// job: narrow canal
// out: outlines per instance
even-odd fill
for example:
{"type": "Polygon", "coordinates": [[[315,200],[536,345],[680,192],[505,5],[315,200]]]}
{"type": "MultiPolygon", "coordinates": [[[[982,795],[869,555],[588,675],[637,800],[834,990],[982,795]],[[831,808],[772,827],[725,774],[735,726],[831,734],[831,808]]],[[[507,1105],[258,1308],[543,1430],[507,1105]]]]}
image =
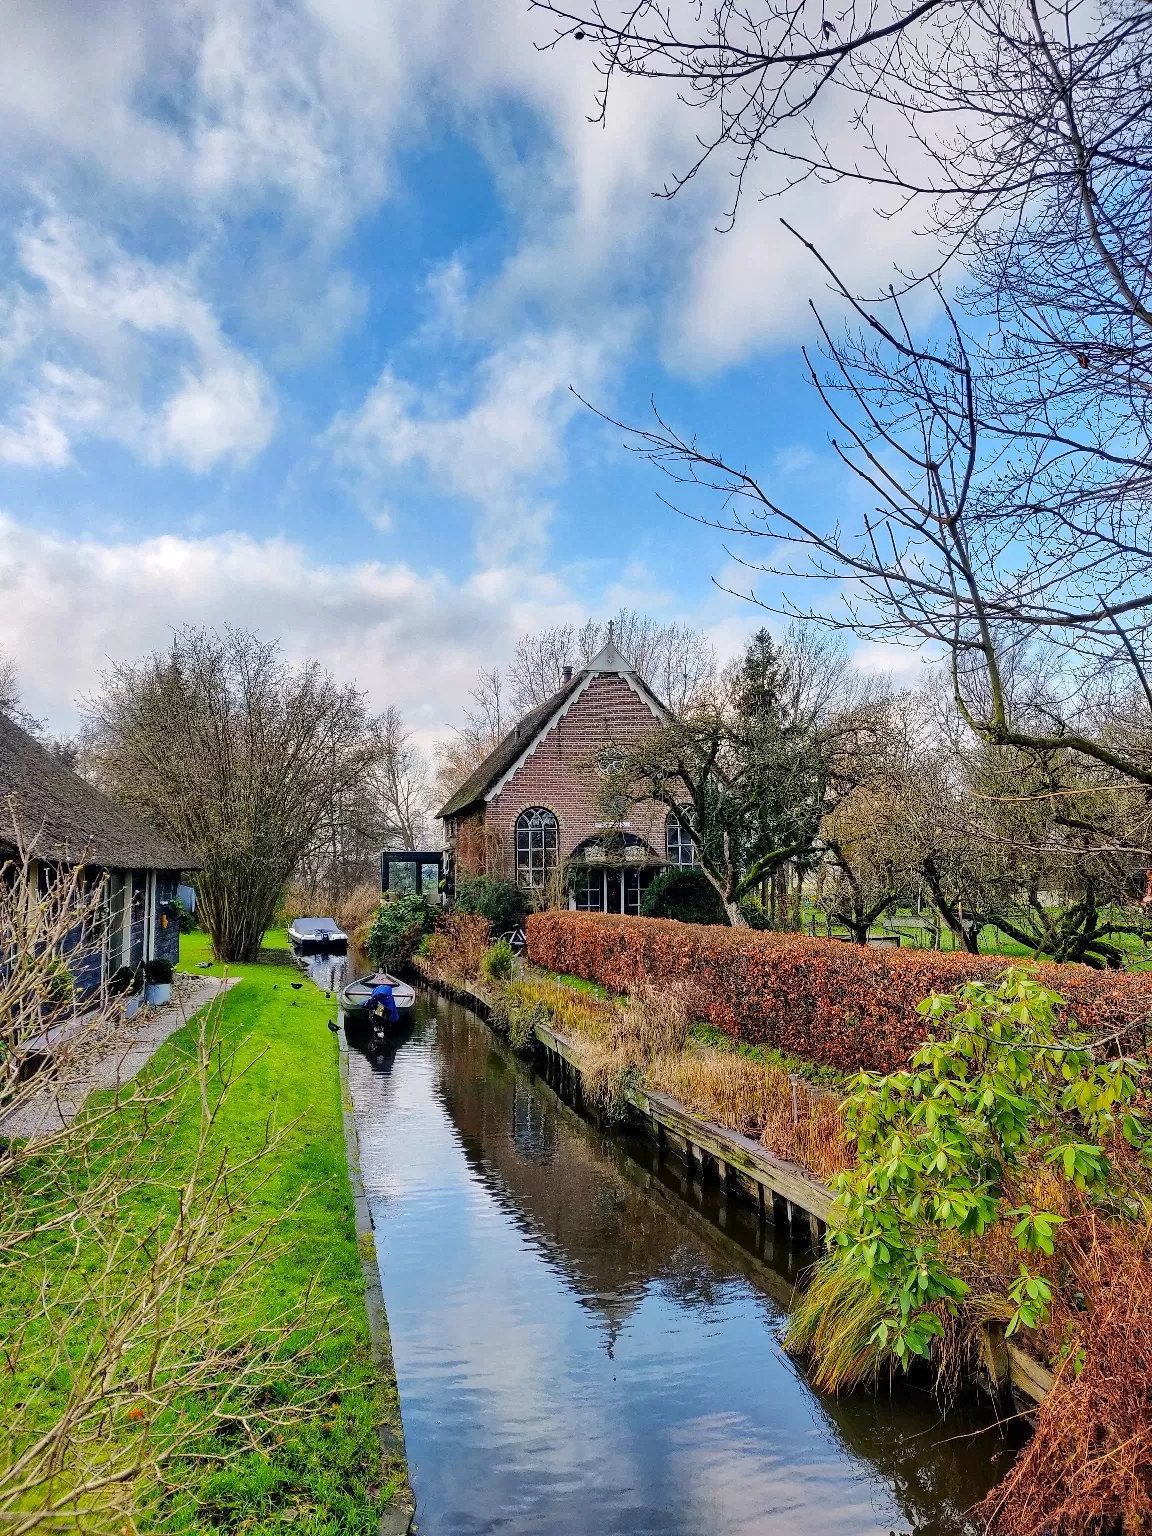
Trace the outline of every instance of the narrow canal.
{"type": "Polygon", "coordinates": [[[746,1533],[957,1533],[970,1529],[963,1513],[1004,1473],[1012,1453],[978,1399],[942,1414],[930,1395],[910,1388],[833,1398],[815,1393],[781,1346],[787,1298],[807,1255],[738,1201],[691,1183],[675,1159],[660,1160],[652,1143],[589,1125],[469,1011],[424,993],[411,1032],[376,1057],[352,1046],[350,1065],[365,1182],[373,1213],[421,1536],[462,1536],[485,1532],[637,1536],[746,1533]]]}

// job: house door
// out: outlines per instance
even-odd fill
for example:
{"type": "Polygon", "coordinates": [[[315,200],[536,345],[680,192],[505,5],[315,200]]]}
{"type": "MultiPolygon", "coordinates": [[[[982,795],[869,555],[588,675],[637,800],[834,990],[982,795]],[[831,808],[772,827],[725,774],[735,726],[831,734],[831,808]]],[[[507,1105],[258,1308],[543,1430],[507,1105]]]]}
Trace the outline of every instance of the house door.
{"type": "Polygon", "coordinates": [[[619,913],[623,911],[622,890],[622,870],[618,868],[608,868],[606,872],[606,891],[605,912],[619,913]]]}

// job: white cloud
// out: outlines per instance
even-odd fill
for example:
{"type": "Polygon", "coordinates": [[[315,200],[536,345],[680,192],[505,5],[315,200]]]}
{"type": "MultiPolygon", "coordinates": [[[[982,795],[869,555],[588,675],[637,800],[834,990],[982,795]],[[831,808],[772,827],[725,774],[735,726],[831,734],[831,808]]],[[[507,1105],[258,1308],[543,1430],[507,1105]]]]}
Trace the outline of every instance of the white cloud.
{"type": "Polygon", "coordinates": [[[27,708],[65,730],[75,724],[75,701],[91,693],[109,662],[133,658],[165,645],[172,630],[182,624],[240,623],[266,637],[279,636],[290,659],[317,658],[342,680],[353,680],[366,689],[375,708],[395,702],[426,742],[458,719],[480,664],[503,664],[520,632],[582,614],[561,581],[545,573],[492,566],[459,583],[436,571],[417,572],[407,565],[366,560],[344,565],[319,561],[299,544],[282,538],[257,539],[237,533],[202,538],[168,535],[138,541],[77,538],[32,527],[0,512],[0,649],[17,661],[27,708]]]}
{"type": "Polygon", "coordinates": [[[188,271],[127,255],[115,241],[81,221],[51,211],[24,228],[15,241],[22,281],[9,285],[8,308],[20,321],[8,355],[7,384],[12,401],[7,421],[0,425],[0,460],[29,467],[58,467],[67,462],[75,439],[99,436],[120,442],[151,464],[177,464],[202,473],[225,461],[245,463],[264,448],[274,429],[275,409],[269,382],[258,364],[227,341],[209,304],[200,296],[188,271]]]}
{"type": "Polygon", "coordinates": [[[462,370],[453,382],[422,390],[386,368],[358,411],[335,421],[329,438],[338,459],[371,485],[415,470],[440,490],[476,502],[484,511],[484,529],[522,543],[540,539],[550,510],[538,495],[539,483],[555,476],[563,463],[563,433],[579,404],[569,386],[591,389],[602,379],[607,363],[603,343],[562,330],[545,334],[530,332],[490,353],[473,371],[462,370]]]}

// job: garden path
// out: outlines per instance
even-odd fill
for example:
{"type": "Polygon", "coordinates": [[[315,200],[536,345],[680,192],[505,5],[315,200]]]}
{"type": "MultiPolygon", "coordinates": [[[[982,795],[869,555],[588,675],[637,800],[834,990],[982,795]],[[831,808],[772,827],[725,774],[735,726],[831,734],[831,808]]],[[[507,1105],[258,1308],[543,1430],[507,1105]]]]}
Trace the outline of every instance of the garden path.
{"type": "Polygon", "coordinates": [[[8,1116],[0,1120],[0,1135],[22,1137],[49,1134],[72,1122],[90,1091],[119,1088],[131,1080],[165,1040],[222,992],[237,984],[240,978],[186,977],[190,985],[182,986],[169,1006],[143,1010],[134,1018],[121,1020],[111,1033],[104,1033],[78,1054],[71,1071],[42,1094],[26,1102],[8,1116]]]}

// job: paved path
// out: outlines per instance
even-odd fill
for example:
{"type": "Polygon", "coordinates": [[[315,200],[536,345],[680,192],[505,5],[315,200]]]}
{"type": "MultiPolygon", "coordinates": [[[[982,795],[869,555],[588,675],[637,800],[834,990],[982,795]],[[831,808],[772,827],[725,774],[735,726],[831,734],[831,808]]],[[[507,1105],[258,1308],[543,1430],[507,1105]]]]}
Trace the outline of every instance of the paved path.
{"type": "MultiPolygon", "coordinates": [[[[120,1087],[134,1077],[164,1041],[218,995],[225,983],[218,977],[196,977],[192,987],[168,1007],[123,1022],[109,1039],[102,1041],[98,1050],[76,1065],[76,1073],[25,1104],[0,1121],[0,1134],[23,1137],[51,1132],[72,1121],[90,1091],[120,1087]]],[[[235,986],[240,978],[230,978],[227,987],[235,986]]]]}

